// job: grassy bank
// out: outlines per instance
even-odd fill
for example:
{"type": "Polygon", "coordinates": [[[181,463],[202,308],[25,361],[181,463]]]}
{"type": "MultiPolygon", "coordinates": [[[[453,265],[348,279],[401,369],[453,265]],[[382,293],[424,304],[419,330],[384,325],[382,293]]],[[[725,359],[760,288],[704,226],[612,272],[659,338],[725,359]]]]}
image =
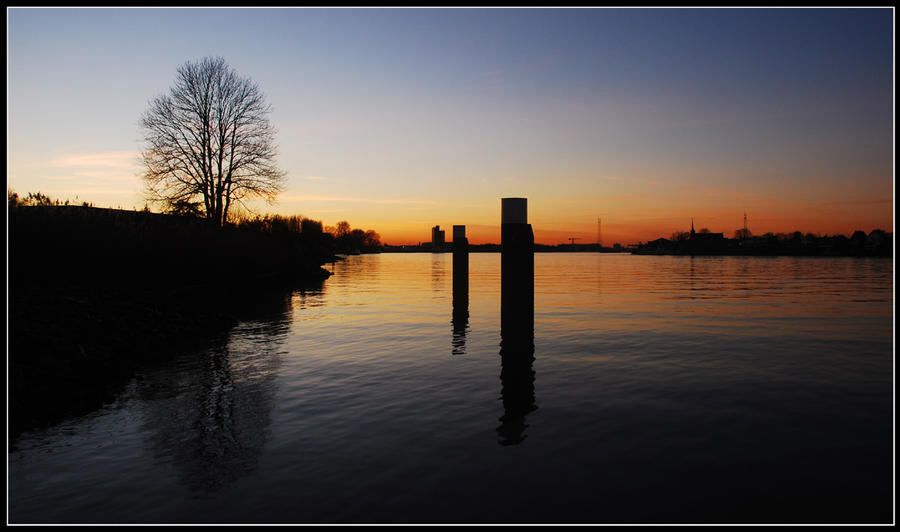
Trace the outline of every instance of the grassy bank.
{"type": "Polygon", "coordinates": [[[182,351],[199,348],[228,333],[242,307],[259,298],[283,297],[294,287],[320,283],[330,274],[320,266],[332,258],[332,237],[319,231],[296,232],[247,227],[216,227],[200,219],[152,213],[76,206],[11,206],[8,230],[8,379],[9,429],[13,439],[20,432],[94,409],[113,397],[139,366],[165,360],[182,351]]]}

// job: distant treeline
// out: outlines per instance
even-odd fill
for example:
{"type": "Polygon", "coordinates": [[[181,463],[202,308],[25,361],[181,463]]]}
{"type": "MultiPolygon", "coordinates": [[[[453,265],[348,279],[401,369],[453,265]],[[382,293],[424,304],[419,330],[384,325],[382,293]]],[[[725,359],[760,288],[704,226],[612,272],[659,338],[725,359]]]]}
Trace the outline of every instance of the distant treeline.
{"type": "Polygon", "coordinates": [[[768,233],[755,237],[748,231],[742,229],[737,231],[734,238],[725,238],[722,233],[712,233],[702,228],[698,233],[676,232],[669,239],[661,238],[634,246],[632,252],[638,254],[716,254],[739,255],[798,255],[821,256],[877,256],[888,257],[892,256],[893,234],[877,228],[868,234],[861,230],[856,230],[849,238],[844,235],[820,235],[798,231],[791,233],[768,233]]]}
{"type": "MultiPolygon", "coordinates": [[[[78,204],[72,201],[68,199],[61,202],[59,199],[54,200],[40,192],[33,193],[31,192],[27,193],[25,197],[21,198],[13,190],[8,190],[8,204],[9,208],[14,208],[22,206],[59,206],[61,205],[66,206],[78,204]]],[[[84,201],[81,205],[85,207],[93,207],[92,203],[84,201]]]]}
{"type": "Polygon", "coordinates": [[[253,218],[242,218],[233,223],[236,227],[274,234],[298,234],[328,241],[334,253],[351,253],[355,252],[366,253],[379,252],[382,247],[379,234],[373,230],[353,229],[347,221],[340,221],[334,226],[323,226],[322,222],[298,216],[273,215],[257,216],[253,218]]]}

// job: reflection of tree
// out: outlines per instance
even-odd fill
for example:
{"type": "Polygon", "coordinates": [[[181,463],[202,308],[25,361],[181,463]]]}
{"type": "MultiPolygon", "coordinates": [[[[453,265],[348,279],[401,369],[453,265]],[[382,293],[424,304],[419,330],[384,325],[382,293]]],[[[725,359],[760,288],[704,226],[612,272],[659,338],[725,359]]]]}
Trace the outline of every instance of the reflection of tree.
{"type": "Polygon", "coordinates": [[[374,283],[379,277],[381,262],[381,254],[370,254],[363,256],[350,256],[332,263],[334,276],[329,279],[330,290],[336,287],[342,288],[346,290],[351,289],[351,284],[354,286],[366,286],[370,283],[374,283]]]}
{"type": "Polygon", "coordinates": [[[325,304],[324,295],[324,291],[321,284],[317,286],[299,288],[295,292],[293,302],[299,304],[299,309],[313,308],[322,306],[325,304]]]}
{"type": "Polygon", "coordinates": [[[174,364],[149,373],[139,387],[139,392],[146,409],[144,422],[149,444],[156,455],[173,464],[182,483],[193,491],[214,491],[255,470],[260,453],[266,440],[275,391],[274,384],[280,362],[278,347],[288,331],[291,321],[291,294],[265,295],[265,302],[253,304],[240,319],[240,323],[230,334],[202,353],[190,353],[178,358],[174,364]]]}

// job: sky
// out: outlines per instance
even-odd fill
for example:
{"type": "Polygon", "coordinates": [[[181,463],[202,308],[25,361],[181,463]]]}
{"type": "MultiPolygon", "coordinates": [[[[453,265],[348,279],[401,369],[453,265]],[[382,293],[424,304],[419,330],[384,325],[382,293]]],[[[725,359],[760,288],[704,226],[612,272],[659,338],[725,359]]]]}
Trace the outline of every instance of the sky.
{"type": "Polygon", "coordinates": [[[128,209],[144,207],[139,152],[145,148],[139,120],[152,98],[169,92],[180,64],[216,55],[260,86],[273,110],[268,119],[277,130],[278,164],[287,174],[287,185],[274,204],[254,203],[255,212],[307,216],[331,226],[344,219],[353,227],[377,231],[388,245],[430,242],[432,226],[465,225],[471,243],[499,242],[501,197],[525,197],[537,243],[638,243],[697,227],[732,236],[747,216],[751,233],[805,232],[851,235],[854,230],[893,229],[894,193],[893,9],[506,9],[311,9],[7,8],[7,189],[128,209]]]}

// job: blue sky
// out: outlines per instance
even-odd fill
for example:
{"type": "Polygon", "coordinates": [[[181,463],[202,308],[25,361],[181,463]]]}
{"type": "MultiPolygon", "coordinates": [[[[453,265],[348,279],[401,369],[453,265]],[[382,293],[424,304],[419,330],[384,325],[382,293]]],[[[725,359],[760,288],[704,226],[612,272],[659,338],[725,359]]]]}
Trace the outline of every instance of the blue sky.
{"type": "Polygon", "coordinates": [[[275,206],[260,205],[260,212],[300,213],[333,224],[342,219],[381,232],[388,242],[428,240],[431,225],[461,223],[499,234],[499,197],[526,196],[539,241],[595,235],[597,216],[604,216],[604,232],[626,241],[667,235],[692,215],[715,231],[733,232],[748,210],[753,230],[844,232],[893,224],[893,9],[10,9],[8,14],[8,183],[17,192],[35,191],[127,208],[143,205],[136,154],[143,148],[138,120],[151,98],[170,89],[178,65],[210,55],[223,56],[239,73],[258,82],[274,109],[270,118],[278,130],[279,163],[289,176],[288,188],[275,206]]]}

